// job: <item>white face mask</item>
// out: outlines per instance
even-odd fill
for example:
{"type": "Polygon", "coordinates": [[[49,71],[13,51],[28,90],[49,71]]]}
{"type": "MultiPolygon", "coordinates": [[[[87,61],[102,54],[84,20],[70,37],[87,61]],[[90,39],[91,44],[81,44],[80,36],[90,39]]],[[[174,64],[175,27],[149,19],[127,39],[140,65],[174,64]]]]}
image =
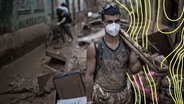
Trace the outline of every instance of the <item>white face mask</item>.
{"type": "Polygon", "coordinates": [[[112,24],[108,24],[106,27],[106,32],[110,35],[114,37],[117,36],[120,30],[120,25],[116,23],[110,23],[112,24]]]}

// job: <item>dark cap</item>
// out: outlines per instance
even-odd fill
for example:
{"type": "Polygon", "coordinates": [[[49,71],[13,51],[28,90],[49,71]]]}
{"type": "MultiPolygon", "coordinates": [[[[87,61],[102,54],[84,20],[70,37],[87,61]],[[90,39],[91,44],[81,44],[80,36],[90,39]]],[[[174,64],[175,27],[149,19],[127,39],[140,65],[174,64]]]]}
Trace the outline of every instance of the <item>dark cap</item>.
{"type": "Polygon", "coordinates": [[[119,9],[117,5],[105,5],[107,6],[103,7],[103,9],[101,13],[101,17],[103,21],[105,17],[103,16],[106,15],[110,15],[114,16],[115,15],[120,14],[120,13],[119,9]]]}
{"type": "Polygon", "coordinates": [[[105,5],[107,6],[103,7],[103,13],[106,15],[113,15],[120,14],[120,13],[119,9],[117,5],[105,5]]]}

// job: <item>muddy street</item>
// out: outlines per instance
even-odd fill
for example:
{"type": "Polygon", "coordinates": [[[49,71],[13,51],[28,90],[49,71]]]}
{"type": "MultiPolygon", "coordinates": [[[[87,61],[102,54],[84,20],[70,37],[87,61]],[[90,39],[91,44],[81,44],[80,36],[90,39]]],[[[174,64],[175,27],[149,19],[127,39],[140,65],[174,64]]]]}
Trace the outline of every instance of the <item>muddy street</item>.
{"type": "MultiPolygon", "coordinates": [[[[0,100],[1,104],[19,104],[24,101],[28,103],[25,104],[40,104],[41,102],[44,104],[53,104],[51,103],[46,103],[45,99],[52,99],[50,98],[46,98],[48,97],[55,94],[53,91],[50,91],[47,96],[47,94],[43,96],[40,97],[40,98],[35,95],[28,95],[28,92],[30,92],[30,94],[36,94],[37,92],[38,87],[37,82],[37,76],[41,75],[41,74],[45,73],[45,70],[50,71],[49,69],[45,69],[42,65],[43,60],[50,60],[50,58],[45,56],[45,53],[46,49],[44,45],[45,44],[41,45],[29,53],[14,61],[14,62],[7,65],[2,68],[0,72],[0,79],[1,83],[0,88],[0,100]],[[28,96],[28,98],[22,98],[22,96],[28,96]],[[24,94],[26,95],[21,95],[24,94]],[[39,99],[38,101],[36,100],[39,99]],[[18,101],[13,101],[16,100],[18,101]],[[34,102],[36,101],[37,103],[34,102]]],[[[66,62],[66,66],[63,64],[60,65],[58,69],[58,71],[61,70],[65,70],[60,68],[62,68],[68,67],[67,68],[69,69],[70,67],[71,69],[76,68],[80,68],[75,65],[79,64],[74,62],[77,61],[77,57],[76,56],[72,56],[72,52],[79,53],[78,55],[82,54],[80,52],[79,54],[80,49],[78,47],[78,50],[69,48],[65,48],[64,52],[68,54],[66,55],[69,55],[68,61],[66,62]]],[[[85,65],[81,66],[84,67],[84,66],[85,65]]]]}
{"type": "MultiPolygon", "coordinates": [[[[100,37],[104,34],[104,31],[99,28],[98,29],[92,30],[90,34],[88,33],[90,32],[84,32],[89,35],[80,36],[80,38],[75,37],[75,41],[73,42],[69,42],[63,43],[61,40],[60,42],[56,44],[50,45],[46,47],[45,44],[46,43],[42,44],[30,52],[17,59],[13,62],[2,67],[0,71],[0,80],[2,84],[0,86],[0,102],[3,104],[19,104],[23,103],[28,104],[52,104],[55,99],[55,90],[53,86],[49,87],[49,90],[42,92],[40,92],[38,78],[38,76],[45,74],[51,73],[54,71],[53,70],[57,72],[69,71],[77,69],[80,69],[83,74],[84,72],[86,60],[86,48],[87,46],[91,41],[100,37]]],[[[42,80],[40,81],[44,81],[46,80],[42,80]]]]}
{"type": "Polygon", "coordinates": [[[35,77],[43,72],[43,67],[42,69],[41,64],[42,58],[46,57],[45,56],[45,49],[44,45],[41,45],[35,49],[27,54],[16,60],[14,62],[7,65],[2,68],[0,72],[0,82],[1,80],[0,91],[2,93],[6,93],[0,95],[1,97],[0,102],[3,104],[11,104],[11,98],[15,96],[17,95],[15,94],[8,94],[7,91],[11,88],[10,83],[15,79],[21,76],[25,78],[30,79],[34,77],[35,77]]]}

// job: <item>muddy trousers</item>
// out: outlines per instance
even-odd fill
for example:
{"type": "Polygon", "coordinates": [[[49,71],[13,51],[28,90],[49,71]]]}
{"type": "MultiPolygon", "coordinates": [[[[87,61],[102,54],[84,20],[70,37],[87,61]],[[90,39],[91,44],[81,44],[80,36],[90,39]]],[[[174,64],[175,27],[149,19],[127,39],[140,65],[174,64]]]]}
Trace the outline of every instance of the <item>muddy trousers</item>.
{"type": "Polygon", "coordinates": [[[71,32],[70,27],[69,25],[62,25],[64,26],[60,26],[62,30],[63,34],[61,33],[62,36],[61,37],[63,41],[64,42],[65,42],[64,35],[66,33],[70,39],[71,37],[72,41],[74,39],[71,32]]]}
{"type": "Polygon", "coordinates": [[[94,89],[92,97],[93,101],[94,104],[133,104],[132,96],[131,91],[132,90],[127,88],[129,87],[127,87],[121,91],[116,93],[111,93],[103,91],[101,87],[97,84],[94,84],[96,85],[92,88],[94,89]]]}

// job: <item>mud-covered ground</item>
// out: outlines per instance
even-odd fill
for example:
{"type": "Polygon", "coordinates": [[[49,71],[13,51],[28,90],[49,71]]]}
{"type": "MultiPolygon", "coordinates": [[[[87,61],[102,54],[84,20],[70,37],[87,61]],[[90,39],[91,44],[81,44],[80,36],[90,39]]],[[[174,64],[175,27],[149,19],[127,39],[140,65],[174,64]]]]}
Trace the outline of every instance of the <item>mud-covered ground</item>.
{"type": "MultiPolygon", "coordinates": [[[[11,93],[13,94],[9,93],[9,89],[10,91],[12,87],[10,86],[12,82],[17,80],[16,79],[24,80],[28,79],[30,80],[37,75],[41,74],[43,71],[43,67],[42,69],[41,64],[42,58],[46,57],[45,56],[45,48],[43,44],[32,51],[18,59],[11,63],[5,66],[4,65],[0,71],[0,83],[1,81],[0,88],[0,93],[4,93],[0,95],[0,103],[3,104],[10,104],[12,103],[14,98],[18,96],[18,94],[25,94],[23,93],[25,92],[19,93],[13,92],[11,93]]],[[[32,86],[32,84],[29,85],[32,86]]],[[[20,85],[19,87],[21,87],[20,85]]],[[[21,95],[23,96],[25,95],[21,95]]],[[[21,84],[21,81],[20,82],[21,84]]]]}
{"type": "MultiPolygon", "coordinates": [[[[55,95],[53,86],[42,94],[40,94],[37,80],[37,76],[44,74],[47,74],[47,70],[49,73],[49,69],[45,69],[42,65],[43,64],[43,60],[48,60],[49,62],[50,58],[46,56],[45,55],[45,51],[48,50],[53,50],[53,48],[45,48],[44,44],[38,47],[29,53],[25,55],[11,63],[3,67],[0,72],[0,83],[1,81],[0,88],[0,103],[3,104],[53,104],[50,102],[48,102],[53,100],[55,95]]],[[[84,47],[82,48],[79,46],[72,45],[72,43],[70,43],[65,45],[60,49],[54,50],[54,52],[60,52],[60,54],[62,54],[67,57],[66,63],[60,65],[58,71],[60,70],[64,70],[60,68],[66,68],[65,70],[83,69],[85,69],[85,54],[86,52],[84,47]]]]}
{"type": "MultiPolygon", "coordinates": [[[[46,47],[45,48],[45,44],[43,44],[39,46],[30,52],[17,59],[11,63],[8,64],[3,66],[0,70],[0,104],[52,104],[55,100],[55,89],[51,82],[53,81],[49,79],[48,83],[46,82],[47,87],[43,89],[39,89],[39,86],[37,78],[38,76],[49,73],[51,71],[43,66],[45,60],[46,61],[50,62],[51,61],[51,57],[46,56],[46,51],[52,52],[56,54],[60,54],[66,57],[65,64],[62,63],[57,65],[55,63],[53,67],[54,69],[54,66],[59,67],[57,71],[63,71],[63,70],[67,71],[77,69],[81,69],[82,73],[85,69],[86,55],[86,48],[89,43],[91,40],[100,36],[104,34],[101,33],[103,33],[101,29],[91,29],[83,31],[81,31],[81,27],[82,26],[75,26],[80,28],[76,28],[72,29],[72,32],[74,36],[74,42],[68,42],[64,43],[60,42],[59,44],[46,47]],[[87,39],[86,36],[91,36],[87,39]],[[96,33],[97,31],[97,34],[93,34],[96,33]]],[[[52,66],[53,62],[51,65],[52,66]]]]}

